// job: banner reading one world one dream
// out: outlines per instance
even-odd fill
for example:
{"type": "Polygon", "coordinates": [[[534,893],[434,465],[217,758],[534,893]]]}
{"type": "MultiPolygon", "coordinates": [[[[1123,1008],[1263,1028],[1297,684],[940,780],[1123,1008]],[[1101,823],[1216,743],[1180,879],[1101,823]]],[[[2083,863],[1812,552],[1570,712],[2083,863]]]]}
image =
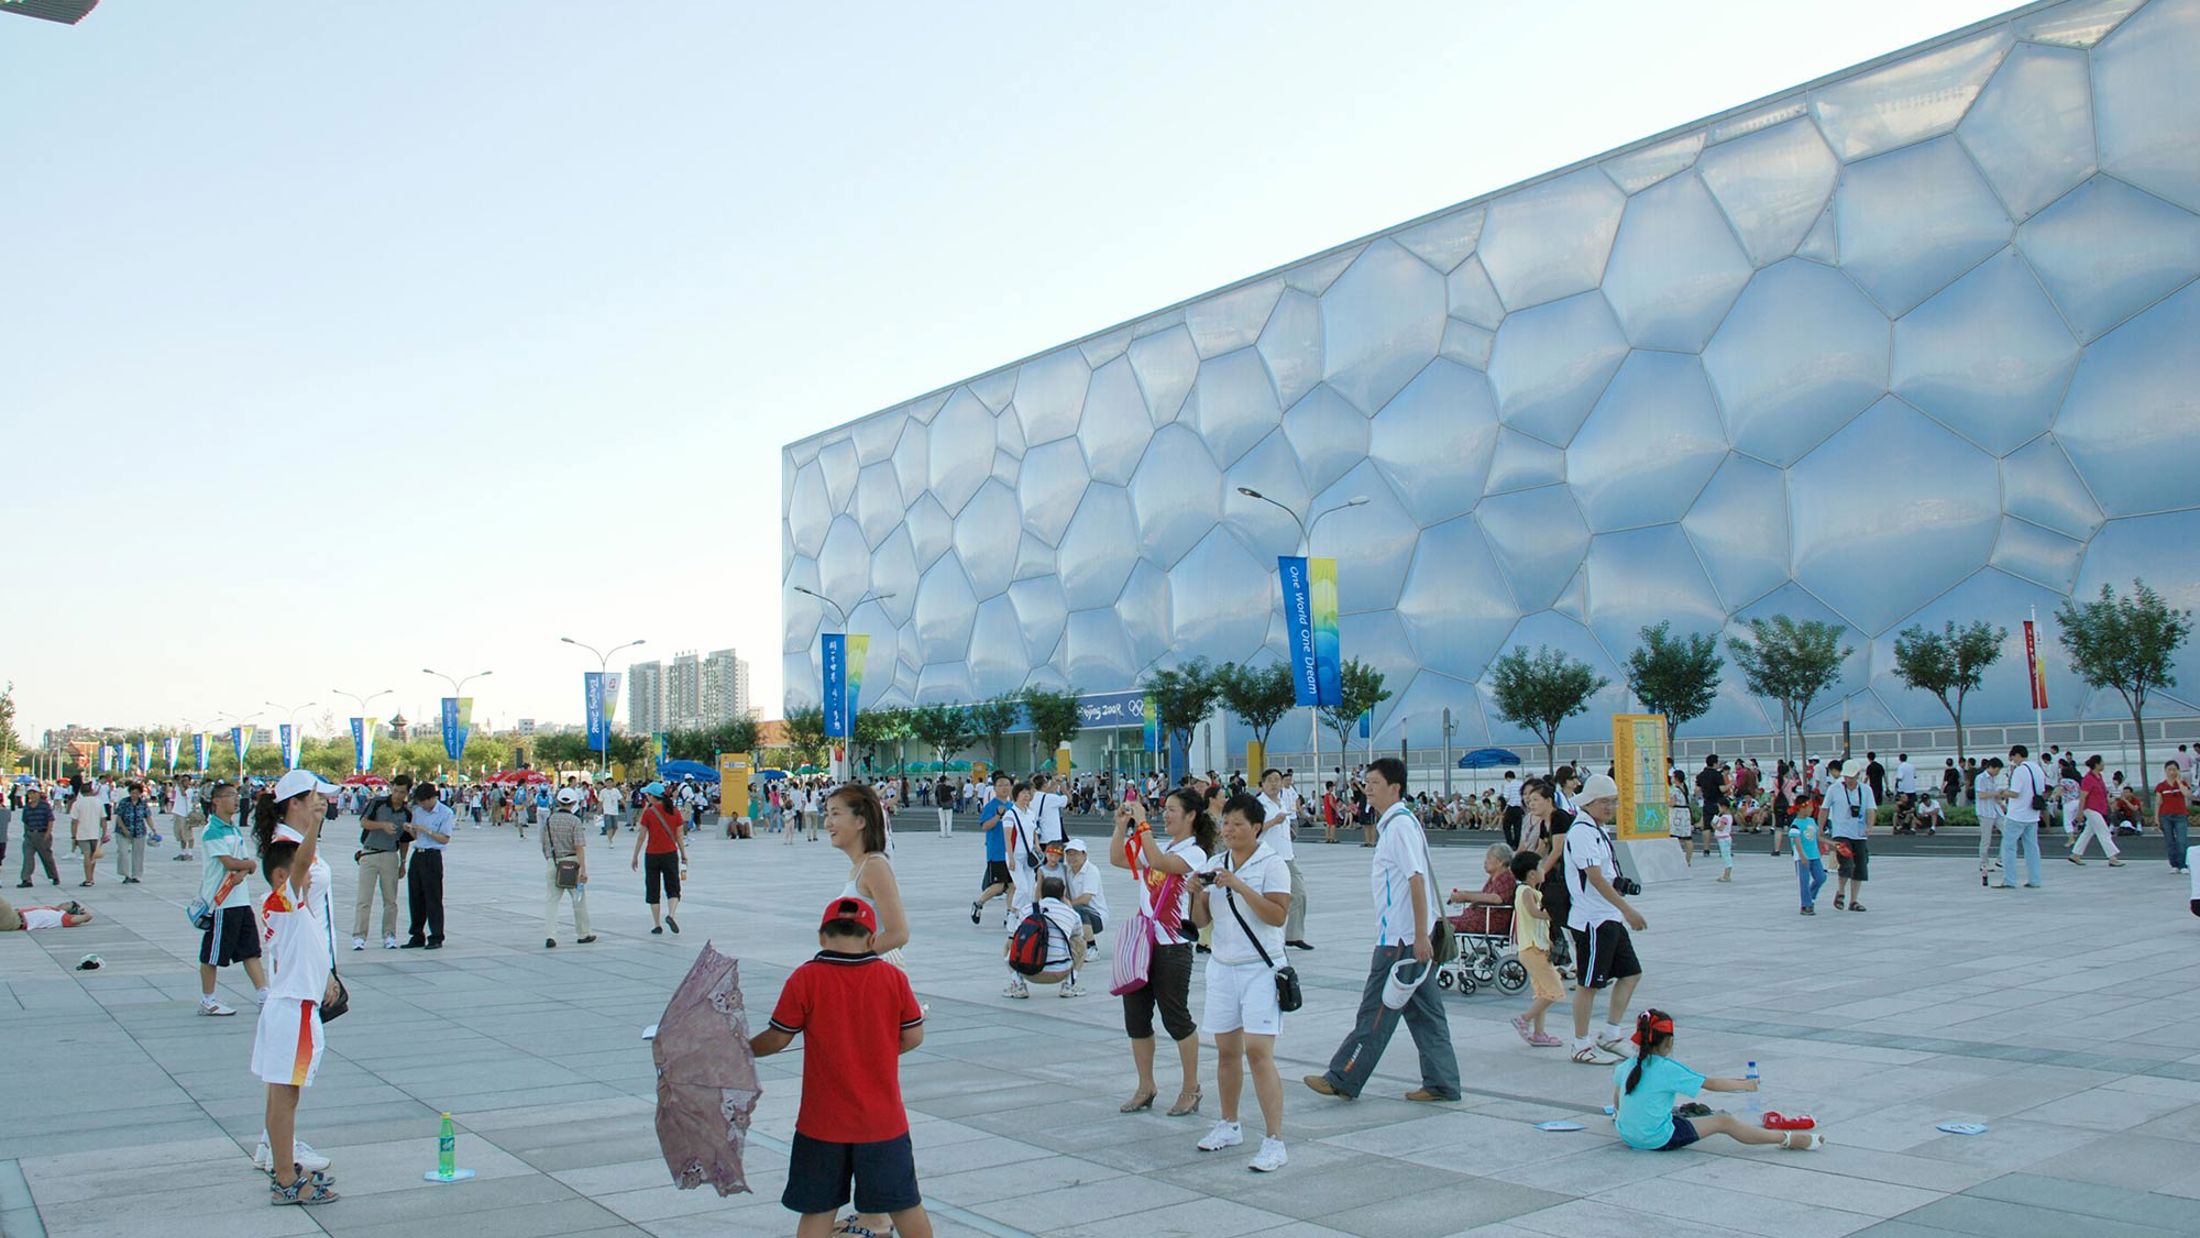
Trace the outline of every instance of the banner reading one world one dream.
{"type": "Polygon", "coordinates": [[[278,725],[278,736],[282,757],[283,765],[286,770],[298,768],[298,749],[300,733],[293,725],[286,723],[278,725]]]}
{"type": "Polygon", "coordinates": [[[194,755],[197,772],[203,774],[207,772],[212,744],[212,734],[204,732],[194,732],[193,737],[194,755]]]}
{"type": "Polygon", "coordinates": [[[1294,705],[1313,706],[1319,703],[1319,677],[1314,635],[1311,588],[1306,557],[1282,556],[1278,558],[1284,618],[1286,622],[1287,656],[1294,686],[1294,705]]]}
{"type": "Polygon", "coordinates": [[[163,754],[167,771],[170,775],[174,774],[179,759],[181,746],[179,737],[169,736],[163,739],[163,754]]]}
{"type": "Polygon", "coordinates": [[[232,727],[231,740],[236,760],[241,772],[253,736],[252,729],[244,726],[232,727]]]}
{"type": "Polygon", "coordinates": [[[473,698],[447,697],[441,699],[441,731],[447,758],[454,763],[461,762],[469,735],[473,698]]]}
{"type": "Polygon", "coordinates": [[[603,672],[584,672],[584,711],[586,722],[587,743],[590,750],[603,751],[607,748],[610,729],[606,676],[603,672]]]}
{"type": "Polygon", "coordinates": [[[354,773],[359,774],[368,772],[372,766],[376,726],[366,718],[356,716],[349,719],[350,728],[355,750],[354,773]]]}
{"type": "Polygon", "coordinates": [[[846,681],[846,637],[839,633],[826,633],[821,636],[821,687],[824,733],[827,738],[846,738],[849,734],[846,681]]]}

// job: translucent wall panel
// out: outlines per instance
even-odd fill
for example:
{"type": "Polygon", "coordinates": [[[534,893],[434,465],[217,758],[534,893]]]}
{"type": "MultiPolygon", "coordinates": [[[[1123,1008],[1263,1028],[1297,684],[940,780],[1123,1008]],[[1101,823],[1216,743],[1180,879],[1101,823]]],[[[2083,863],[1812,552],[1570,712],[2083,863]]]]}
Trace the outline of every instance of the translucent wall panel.
{"type": "Polygon", "coordinates": [[[1382,242],[1370,246],[1321,297],[1325,381],[1360,409],[1371,412],[1379,408],[1436,355],[1441,339],[1445,302],[1444,277],[1394,243],[1382,242]]]}
{"type": "Polygon", "coordinates": [[[1677,633],[1716,633],[1723,625],[1727,612],[1712,587],[1689,540],[1677,524],[1662,524],[1615,533],[1599,534],[1592,539],[1585,566],[1590,628],[1607,648],[1622,658],[1639,643],[1640,628],[1669,620],[1677,633]]]}
{"type": "Polygon", "coordinates": [[[1185,324],[1192,337],[1197,353],[1203,358],[1211,358],[1252,345],[1259,337],[1285,286],[1280,277],[1272,277],[1212,295],[1185,307],[1185,324]]]}
{"type": "Polygon", "coordinates": [[[1238,531],[1251,548],[1270,554],[1297,554],[1301,533],[1293,513],[1303,520],[1310,517],[1311,496],[1288,438],[1280,430],[1268,436],[1229,470],[1224,479],[1223,511],[1225,524],[1238,531]],[[1240,488],[1252,489],[1271,501],[1252,498],[1240,493],[1240,488]]]}
{"type": "Polygon", "coordinates": [[[1481,207],[1450,212],[1426,223],[1406,229],[1397,235],[1398,243],[1439,271],[1448,273],[1458,266],[1475,248],[1486,219],[1481,207]]]}
{"type": "Polygon", "coordinates": [[[1618,227],[1625,197],[1607,177],[1593,169],[1585,169],[1503,196],[1491,204],[1479,245],[1479,257],[1507,308],[1517,310],[1596,288],[1618,227]]]}
{"type": "Polygon", "coordinates": [[[1436,359],[1373,418],[1370,454],[1417,522],[1423,526],[1466,513],[1481,496],[1498,429],[1496,406],[1483,375],[1446,360],[1436,359]]]}
{"type": "Polygon", "coordinates": [[[2096,164],[2089,77],[2084,53],[2074,50],[2021,44],[2012,50],[1960,127],[1957,136],[1988,178],[2013,216],[2021,220],[2043,208],[2091,174],[2096,164]]]}
{"type": "Polygon", "coordinates": [[[1567,486],[1549,486],[1485,499],[1475,512],[1510,580],[1516,600],[1524,611],[1532,612],[1550,606],[1580,566],[1589,542],[1589,529],[1567,486]]]}
{"type": "Polygon", "coordinates": [[[1468,517],[1442,522],[1422,532],[1397,610],[1421,664],[1464,679],[1477,676],[1521,616],[1481,527],[1468,517]]]}
{"type": "Polygon", "coordinates": [[[2101,164],[2106,171],[2191,210],[2200,210],[2200,92],[2193,89],[2194,66],[2200,63],[2200,0],[2155,0],[2119,26],[2092,53],[2101,164]]]}
{"type": "Polygon", "coordinates": [[[1226,468],[1280,424],[1282,411],[1262,360],[1254,350],[1246,348],[1203,362],[1180,419],[1203,440],[1218,466],[1226,468]]]}
{"type": "Polygon", "coordinates": [[[2001,247],[2014,228],[1995,196],[1954,139],[1942,139],[1853,164],[1847,171],[1835,203],[1841,266],[1891,315],[1900,316],[2001,247]]]}
{"type": "Polygon", "coordinates": [[[1190,430],[1178,425],[1158,430],[1128,488],[1146,556],[1165,567],[1172,565],[1219,520],[1221,512],[1221,474],[1201,439],[1190,430]]]}
{"type": "Polygon", "coordinates": [[[1749,257],[1760,267],[1791,255],[1824,211],[1838,178],[1839,163],[1812,122],[1797,118],[1706,150],[1699,164],[1702,179],[1733,224],[1749,257]]]}
{"type": "Polygon", "coordinates": [[[1126,352],[1146,400],[1153,424],[1159,426],[1175,419],[1196,377],[1199,358],[1189,332],[1179,327],[1133,340],[1126,352]]]}
{"type": "Polygon", "coordinates": [[[1718,592],[1729,611],[1740,608],[1786,582],[1790,574],[1788,513],[1785,472],[1744,456],[1730,454],[1695,501],[1681,524],[1696,546],[1718,592]]]}
{"type": "Polygon", "coordinates": [[[1915,406],[1999,456],[2049,428],[2078,357],[2079,347],[2047,296],[2013,248],[1983,264],[1894,324],[1892,388],[1915,406]]]}
{"type": "Polygon", "coordinates": [[[2200,217],[2106,176],[2090,181],[2027,222],[2017,234],[2017,245],[2081,340],[2094,339],[2200,273],[2200,217]]]}
{"type": "Polygon", "coordinates": [[[1061,582],[1070,604],[1083,609],[1112,604],[1140,553],[1140,530],[1127,494],[1122,488],[1095,484],[1088,489],[1058,548],[1061,582]]]}
{"type": "Polygon", "coordinates": [[[1030,449],[1022,464],[1016,496],[1025,530],[1050,546],[1058,543],[1091,478],[1080,446],[1075,439],[1064,439],[1030,449]]]}
{"type": "Polygon", "coordinates": [[[954,546],[978,598],[992,597],[1005,589],[1013,578],[1021,534],[1018,526],[1016,492],[997,481],[988,481],[955,519],[954,546]]]}
{"type": "Polygon", "coordinates": [[[1567,452],[1569,474],[1591,529],[1605,531],[1680,519],[1727,454],[1725,433],[1699,359],[1685,354],[1637,351],[1628,356],[1567,452]]]}
{"type": "Polygon", "coordinates": [[[1059,579],[1042,577],[1013,583],[1007,595],[1014,609],[1025,646],[1035,664],[1051,658],[1059,643],[1068,611],[1063,583],[1059,579]]]}
{"type": "Polygon", "coordinates": [[[2051,437],[2042,437],[2006,457],[2002,462],[2004,508],[2010,514],[2082,542],[2094,536],[2105,516],[2062,450],[2051,437]]]}
{"type": "Polygon", "coordinates": [[[1884,316],[1840,273],[1803,260],[1788,260],[1757,273],[1703,355],[1706,369],[1720,396],[1732,446],[1773,464],[1787,466],[1872,402],[1887,388],[1889,325],[1884,316]]]}
{"type": "Polygon", "coordinates": [[[1366,457],[1370,434],[1367,418],[1328,387],[1320,385],[1295,404],[1283,419],[1283,429],[1303,468],[1307,484],[1317,490],[1330,485],[1366,457]]]}
{"type": "Polygon", "coordinates": [[[930,493],[950,516],[959,511],[991,473],[997,441],[994,417],[968,389],[959,389],[954,393],[930,426],[930,493]]]}
{"type": "Polygon", "coordinates": [[[2189,286],[2093,343],[2080,364],[2056,428],[2056,436],[2098,500],[2111,516],[2139,514],[2192,505],[2194,490],[2189,471],[2164,464],[2190,457],[2200,418],[2200,285],[2189,286]]]}
{"type": "Polygon", "coordinates": [[[1259,354],[1267,368],[1278,402],[1286,407],[1295,404],[1320,382],[1324,366],[1320,305],[1314,297],[1292,289],[1281,296],[1256,342],[1259,354]]]}
{"type": "Polygon", "coordinates": [[[1685,174],[1643,191],[1628,204],[1602,288],[1630,342],[1639,347],[1700,351],[1752,273],[1752,265],[1700,178],[1685,174]]]}
{"type": "Polygon", "coordinates": [[[1953,129],[2000,62],[2013,40],[2004,27],[1841,80],[1812,93],[1812,111],[1836,153],[1844,160],[1862,159],[1953,129]]]}
{"type": "Polygon", "coordinates": [[[1497,396],[1499,414],[1506,425],[1558,446],[1566,445],[1627,353],[1627,342],[1601,293],[1590,292],[1508,316],[1498,331],[1488,374],[1497,396]]]}
{"type": "Polygon", "coordinates": [[[1373,464],[1363,462],[1318,496],[1313,505],[1315,511],[1339,507],[1354,498],[1367,498],[1366,504],[1341,510],[1321,521],[1314,531],[1313,554],[1338,558],[1340,608],[1346,612],[1395,606],[1420,529],[1373,464]]]}
{"type": "Polygon", "coordinates": [[[1128,358],[1119,358],[1098,368],[1091,380],[1078,433],[1091,478],[1117,485],[1127,484],[1151,436],[1152,425],[1128,358]]]}
{"type": "Polygon", "coordinates": [[[1263,645],[1277,590],[1273,559],[1264,563],[1228,532],[1217,527],[1168,571],[1171,614],[1177,638],[1191,648],[1212,653],[1217,660],[1244,661],[1263,645]]]}

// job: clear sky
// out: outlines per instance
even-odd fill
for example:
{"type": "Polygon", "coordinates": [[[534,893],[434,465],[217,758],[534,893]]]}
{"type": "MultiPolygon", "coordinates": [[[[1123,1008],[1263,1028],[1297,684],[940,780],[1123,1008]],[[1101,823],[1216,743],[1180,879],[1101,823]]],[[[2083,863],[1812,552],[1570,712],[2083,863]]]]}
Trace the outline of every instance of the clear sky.
{"type": "Polygon", "coordinates": [[[1983,18],[2009,6],[1972,0],[1099,4],[760,5],[708,0],[397,0],[367,5],[258,0],[109,0],[78,28],[0,16],[0,293],[9,312],[0,337],[0,678],[13,679],[27,739],[51,724],[168,725],[393,686],[408,714],[423,715],[439,688],[420,669],[496,672],[476,687],[477,719],[579,720],[584,655],[556,641],[648,639],[645,655],[733,646],[749,659],[768,716],[780,699],[778,451],[782,443],[1263,269],[1983,18]]]}

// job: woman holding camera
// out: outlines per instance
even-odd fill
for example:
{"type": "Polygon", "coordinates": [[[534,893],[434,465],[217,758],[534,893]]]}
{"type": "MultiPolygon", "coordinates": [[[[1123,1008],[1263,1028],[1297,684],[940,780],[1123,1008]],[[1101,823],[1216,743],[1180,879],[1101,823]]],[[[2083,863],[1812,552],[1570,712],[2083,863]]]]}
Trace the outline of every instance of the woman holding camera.
{"type": "Polygon", "coordinates": [[[1196,925],[1213,925],[1212,952],[1206,967],[1203,1026],[1217,1042],[1221,1116],[1197,1148],[1213,1152],[1240,1145],[1244,1137],[1237,1117],[1244,1075],[1248,1064],[1265,1127],[1265,1137],[1249,1168],[1258,1173],[1281,1169],[1288,1159],[1282,1137],[1283,1095],[1273,1053],[1282,1018],[1276,963],[1284,949],[1284,926],[1292,904],[1291,875],[1286,862],[1259,838],[1269,813],[1259,797],[1242,792],[1230,797],[1223,809],[1221,839],[1228,851],[1196,875],[1191,910],[1196,925]]]}
{"type": "Polygon", "coordinates": [[[1120,994],[1139,1083],[1133,1097],[1120,1107],[1125,1114],[1151,1108],[1156,1098],[1154,1016],[1158,1007],[1165,1030],[1176,1043],[1182,1070],[1182,1086],[1168,1116],[1184,1116],[1197,1112],[1202,1096],[1198,1080],[1199,1041],[1188,1003],[1194,929],[1190,922],[1190,875],[1206,867],[1216,846],[1215,825],[1198,790],[1182,786],[1164,798],[1162,816],[1168,842],[1154,838],[1141,805],[1127,805],[1117,811],[1109,848],[1112,865],[1132,871],[1140,903],[1118,949],[1130,951],[1137,934],[1150,934],[1151,952],[1143,983],[1120,994]]]}

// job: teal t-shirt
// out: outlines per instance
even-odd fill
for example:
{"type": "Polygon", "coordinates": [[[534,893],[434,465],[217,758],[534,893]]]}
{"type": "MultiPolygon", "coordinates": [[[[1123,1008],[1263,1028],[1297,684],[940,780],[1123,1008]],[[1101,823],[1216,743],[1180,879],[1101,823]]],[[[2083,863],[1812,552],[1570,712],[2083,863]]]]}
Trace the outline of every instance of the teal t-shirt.
{"type": "Polygon", "coordinates": [[[1821,860],[1818,827],[1814,817],[1804,816],[1796,818],[1789,828],[1789,833],[1794,836],[1798,856],[1804,860],[1821,860]]]}
{"type": "Polygon", "coordinates": [[[1626,1091],[1627,1079],[1635,1064],[1632,1059],[1617,1063],[1614,1082],[1620,1093],[1615,1121],[1618,1133],[1631,1148],[1661,1150],[1672,1137],[1675,1129],[1672,1111],[1678,1094],[1695,1095],[1701,1090],[1705,1077],[1666,1056],[1653,1056],[1644,1061],[1642,1075],[1632,1092],[1626,1091]]]}

